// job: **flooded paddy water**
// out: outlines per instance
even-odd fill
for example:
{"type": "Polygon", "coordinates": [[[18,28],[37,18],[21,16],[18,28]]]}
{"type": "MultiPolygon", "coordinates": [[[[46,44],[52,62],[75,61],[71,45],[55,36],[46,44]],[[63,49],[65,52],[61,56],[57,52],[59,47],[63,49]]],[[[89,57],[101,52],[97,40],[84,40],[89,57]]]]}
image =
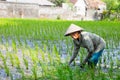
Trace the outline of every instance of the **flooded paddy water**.
{"type": "MultiPolygon", "coordinates": [[[[21,42],[17,41],[17,40],[13,43],[12,39],[9,38],[8,41],[4,40],[6,39],[2,37],[2,43],[0,45],[0,52],[3,56],[7,58],[6,62],[7,66],[9,69],[9,77],[4,68],[4,64],[5,66],[3,59],[0,59],[0,79],[5,80],[13,80],[22,79],[21,68],[23,72],[24,70],[24,74],[28,75],[28,76],[33,74],[32,70],[33,62],[31,55],[34,56],[35,56],[36,61],[38,59],[43,61],[43,56],[45,59],[46,66],[50,66],[49,63],[50,63],[49,59],[49,55],[51,55],[51,58],[56,58],[54,57],[59,58],[61,63],[67,64],[69,60],[72,53],[73,47],[73,43],[71,43],[68,45],[65,40],[55,41],[46,40],[42,41],[24,40],[21,39],[21,42]],[[15,65],[16,64],[15,59],[15,55],[18,57],[18,65],[15,65]],[[14,64],[12,64],[12,62],[9,56],[11,56],[8,54],[10,54],[14,55],[12,58],[14,64]],[[58,52],[57,57],[54,53],[53,49],[57,49],[54,51],[57,51],[58,52]],[[24,59],[25,57],[27,61],[28,62],[26,66],[24,59]],[[37,54],[37,56],[33,55],[36,54],[37,54]],[[19,64],[20,66],[20,67],[18,66],[19,64]],[[44,54],[41,54],[42,53],[44,54]]],[[[114,72],[116,72],[119,68],[120,70],[120,43],[118,43],[119,45],[115,48],[106,48],[103,53],[99,63],[98,62],[97,68],[101,68],[102,71],[107,73],[112,66],[114,72]]],[[[81,60],[83,60],[87,54],[87,51],[85,49],[81,49],[76,59],[75,60],[75,64],[73,64],[71,65],[71,69],[73,69],[80,66],[81,60]],[[83,56],[81,58],[81,54],[85,56],[83,56]]],[[[39,68],[38,72],[42,75],[42,71],[41,66],[39,62],[37,62],[37,65],[39,68]]],[[[83,71],[85,70],[80,70],[83,71]]],[[[58,59],[54,59],[56,60],[58,59]]]]}

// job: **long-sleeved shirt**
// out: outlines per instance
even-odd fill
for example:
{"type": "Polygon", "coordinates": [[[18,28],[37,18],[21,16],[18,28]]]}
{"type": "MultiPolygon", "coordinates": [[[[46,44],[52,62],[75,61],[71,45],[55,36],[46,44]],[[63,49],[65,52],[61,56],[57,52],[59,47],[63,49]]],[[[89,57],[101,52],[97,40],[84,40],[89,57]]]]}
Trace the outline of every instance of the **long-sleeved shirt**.
{"type": "Polygon", "coordinates": [[[83,63],[84,63],[88,62],[86,61],[92,56],[90,55],[96,52],[98,52],[103,49],[104,49],[106,44],[104,40],[104,39],[97,35],[92,33],[83,31],[83,32],[80,33],[80,37],[79,40],[77,40],[73,39],[74,45],[74,49],[73,54],[70,60],[69,64],[71,64],[71,63],[77,55],[80,48],[81,47],[86,48],[88,52],[88,54],[86,58],[83,63]]]}

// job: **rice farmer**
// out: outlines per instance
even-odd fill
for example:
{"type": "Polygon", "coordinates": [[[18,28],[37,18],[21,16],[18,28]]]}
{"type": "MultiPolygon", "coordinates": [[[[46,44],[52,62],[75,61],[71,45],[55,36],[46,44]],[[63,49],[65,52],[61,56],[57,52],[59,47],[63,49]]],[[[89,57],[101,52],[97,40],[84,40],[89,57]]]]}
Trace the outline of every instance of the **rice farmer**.
{"type": "Polygon", "coordinates": [[[65,34],[65,36],[71,36],[73,38],[74,48],[73,54],[69,62],[69,66],[70,65],[77,55],[80,48],[81,47],[86,48],[88,52],[88,54],[80,66],[82,69],[87,62],[88,64],[88,66],[91,67],[95,67],[98,62],[98,61],[100,57],[101,56],[106,44],[105,45],[105,41],[99,36],[95,34],[88,32],[84,31],[84,29],[74,24],[71,24],[69,28],[67,30],[65,34]]]}

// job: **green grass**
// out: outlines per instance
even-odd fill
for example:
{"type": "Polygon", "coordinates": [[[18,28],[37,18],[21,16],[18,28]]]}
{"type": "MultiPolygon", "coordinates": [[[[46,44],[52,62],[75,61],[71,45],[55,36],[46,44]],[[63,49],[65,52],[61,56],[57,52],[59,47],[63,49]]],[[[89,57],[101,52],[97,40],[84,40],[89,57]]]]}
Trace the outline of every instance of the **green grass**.
{"type": "MultiPolygon", "coordinates": [[[[113,67],[107,69],[108,73],[98,68],[96,70],[92,70],[90,69],[86,66],[84,70],[80,69],[79,66],[71,67],[67,65],[70,57],[72,53],[73,47],[72,39],[68,37],[64,37],[64,33],[71,23],[73,23],[82,27],[87,31],[95,33],[99,35],[104,38],[107,44],[105,45],[107,45],[106,49],[113,49],[113,48],[117,49],[119,45],[120,36],[120,22],[97,21],[78,21],[48,20],[25,19],[2,19],[1,17],[0,22],[0,46],[1,50],[5,50],[6,52],[7,53],[2,52],[0,53],[1,59],[0,59],[3,65],[2,67],[6,72],[8,76],[10,75],[12,80],[13,77],[11,73],[12,70],[17,69],[22,76],[20,80],[118,80],[120,79],[119,74],[120,74],[119,69],[115,70],[114,71],[113,67]],[[66,52],[68,55],[64,63],[62,61],[60,57],[61,53],[60,53],[63,48],[61,47],[64,47],[60,44],[63,43],[63,41],[67,48],[66,52]],[[3,57],[7,54],[7,57],[3,57]],[[26,72],[30,71],[29,72],[29,73],[26,72]]],[[[85,50],[81,48],[80,54],[79,52],[80,62],[82,61],[84,56],[87,54],[85,50]]],[[[112,67],[113,65],[113,61],[110,55],[109,51],[108,50],[108,55],[104,58],[106,58],[110,59],[111,63],[110,63],[112,67]]],[[[120,65],[119,60],[118,58],[116,62],[118,66],[120,65]]],[[[119,52],[116,54],[119,55],[119,52]]],[[[106,60],[105,63],[107,65],[106,60]]]]}

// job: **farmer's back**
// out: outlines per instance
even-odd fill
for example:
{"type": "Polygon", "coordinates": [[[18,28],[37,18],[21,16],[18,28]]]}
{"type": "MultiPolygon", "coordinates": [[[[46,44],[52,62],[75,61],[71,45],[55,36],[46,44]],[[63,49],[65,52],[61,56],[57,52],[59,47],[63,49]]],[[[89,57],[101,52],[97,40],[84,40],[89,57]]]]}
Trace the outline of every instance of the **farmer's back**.
{"type": "Polygon", "coordinates": [[[88,32],[83,31],[82,33],[81,31],[82,39],[81,37],[82,40],[80,44],[80,46],[88,49],[88,51],[97,52],[97,51],[102,49],[105,48],[105,41],[103,40],[104,39],[99,36],[95,34],[88,32]]]}

